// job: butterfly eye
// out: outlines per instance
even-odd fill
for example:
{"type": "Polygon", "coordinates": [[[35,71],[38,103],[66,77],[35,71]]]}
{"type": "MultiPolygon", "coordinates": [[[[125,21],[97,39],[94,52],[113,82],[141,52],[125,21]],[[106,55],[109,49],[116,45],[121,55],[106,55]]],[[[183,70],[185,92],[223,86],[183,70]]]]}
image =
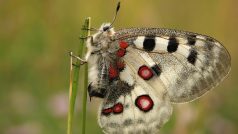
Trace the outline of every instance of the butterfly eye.
{"type": "Polygon", "coordinates": [[[110,26],[107,26],[103,27],[103,32],[104,32],[110,29],[110,26]]]}

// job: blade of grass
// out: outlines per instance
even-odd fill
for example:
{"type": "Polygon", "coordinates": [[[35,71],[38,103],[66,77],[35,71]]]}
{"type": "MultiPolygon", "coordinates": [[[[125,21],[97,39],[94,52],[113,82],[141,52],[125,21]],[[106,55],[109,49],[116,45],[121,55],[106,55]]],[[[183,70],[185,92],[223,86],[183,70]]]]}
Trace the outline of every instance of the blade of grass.
{"type": "MultiPolygon", "coordinates": [[[[72,65],[71,66],[70,69],[70,81],[69,98],[69,104],[68,113],[67,130],[67,134],[72,134],[73,116],[74,115],[75,103],[77,93],[79,77],[80,63],[80,62],[78,59],[75,64],[76,65],[73,69],[72,65]]],[[[90,18],[86,18],[84,23],[82,27],[81,34],[80,32],[80,37],[87,37],[89,34],[89,30],[85,30],[87,29],[90,29],[90,18]]],[[[84,47],[85,49],[85,39],[81,38],[79,41],[79,47],[77,55],[80,57],[81,55],[82,57],[83,49],[84,47]]],[[[72,64],[72,59],[71,58],[71,65],[72,64]]]]}

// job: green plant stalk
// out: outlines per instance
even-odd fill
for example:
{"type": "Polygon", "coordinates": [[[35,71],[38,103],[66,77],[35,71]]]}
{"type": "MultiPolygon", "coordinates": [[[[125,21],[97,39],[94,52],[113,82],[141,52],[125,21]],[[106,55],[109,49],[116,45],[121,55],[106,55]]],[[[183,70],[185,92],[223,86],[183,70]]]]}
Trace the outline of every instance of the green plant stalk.
{"type": "MultiPolygon", "coordinates": [[[[73,117],[74,113],[75,106],[75,102],[77,94],[77,93],[79,78],[80,62],[81,61],[77,60],[73,69],[71,66],[70,75],[70,81],[69,98],[69,104],[68,113],[67,130],[67,134],[72,134],[73,117]]],[[[89,30],[86,29],[90,29],[90,18],[86,18],[84,23],[82,27],[80,37],[86,37],[89,35],[89,30]]],[[[77,55],[80,57],[81,55],[82,57],[83,49],[84,47],[85,49],[85,39],[81,38],[80,38],[79,43],[79,47],[77,55]]]]}
{"type": "Polygon", "coordinates": [[[86,116],[87,102],[87,92],[88,78],[87,68],[88,68],[87,66],[89,65],[85,64],[84,71],[84,86],[83,91],[82,104],[83,108],[82,106],[82,134],[85,134],[86,130],[85,132],[86,128],[86,116]]]}
{"type": "MultiPolygon", "coordinates": [[[[88,64],[85,64],[84,69],[84,86],[83,95],[82,99],[83,97],[82,104],[83,108],[81,109],[83,110],[82,113],[82,134],[85,134],[86,130],[86,116],[87,100],[87,94],[88,78],[88,64]]],[[[89,17],[88,30],[91,26],[91,20],[89,17]]],[[[84,54],[86,53],[86,48],[85,46],[83,50],[84,54]]],[[[87,36],[91,35],[90,34],[90,31],[88,31],[88,35],[87,36]]]]}

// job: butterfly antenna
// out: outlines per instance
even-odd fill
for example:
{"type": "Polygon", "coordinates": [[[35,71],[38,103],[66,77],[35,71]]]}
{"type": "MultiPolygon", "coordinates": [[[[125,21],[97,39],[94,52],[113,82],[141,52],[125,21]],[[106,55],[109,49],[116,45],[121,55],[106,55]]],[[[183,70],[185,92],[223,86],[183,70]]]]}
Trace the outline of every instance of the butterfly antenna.
{"type": "Polygon", "coordinates": [[[112,22],[110,26],[108,27],[111,28],[115,21],[119,10],[120,8],[120,0],[117,5],[116,12],[112,22]]]}

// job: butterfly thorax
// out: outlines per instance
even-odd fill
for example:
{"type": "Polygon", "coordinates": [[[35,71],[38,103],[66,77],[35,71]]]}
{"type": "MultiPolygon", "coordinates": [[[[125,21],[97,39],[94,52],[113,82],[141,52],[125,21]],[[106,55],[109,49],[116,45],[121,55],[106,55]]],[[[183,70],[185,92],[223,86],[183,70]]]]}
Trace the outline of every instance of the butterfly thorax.
{"type": "Polygon", "coordinates": [[[106,31],[103,30],[103,28],[108,26],[110,24],[103,24],[99,30],[98,32],[91,36],[92,37],[88,39],[87,44],[87,48],[93,53],[100,53],[105,55],[105,53],[110,52],[112,53],[112,50],[109,50],[115,47],[111,44],[113,42],[112,38],[113,39],[115,33],[113,29],[114,28],[111,28],[106,31]]]}

